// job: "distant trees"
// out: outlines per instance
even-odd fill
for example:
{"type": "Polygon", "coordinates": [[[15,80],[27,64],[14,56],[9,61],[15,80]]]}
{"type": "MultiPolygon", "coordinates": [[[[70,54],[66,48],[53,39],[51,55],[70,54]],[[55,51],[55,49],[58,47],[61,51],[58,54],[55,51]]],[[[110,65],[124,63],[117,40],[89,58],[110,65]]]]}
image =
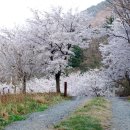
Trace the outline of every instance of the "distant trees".
{"type": "MultiPolygon", "coordinates": [[[[67,81],[69,86],[70,86],[68,91],[72,94],[70,95],[80,95],[97,96],[102,96],[106,95],[106,97],[109,92],[109,88],[108,90],[110,84],[109,79],[106,74],[102,71],[97,69],[94,69],[94,70],[86,72],[87,73],[82,73],[82,74],[79,72],[70,74],[69,77],[63,78],[63,81],[67,81]]],[[[110,96],[109,94],[108,96],[110,96]]]]}
{"type": "Polygon", "coordinates": [[[104,28],[109,29],[110,29],[114,21],[114,16],[109,16],[111,17],[107,17],[106,20],[105,25],[104,23],[104,28]]]}

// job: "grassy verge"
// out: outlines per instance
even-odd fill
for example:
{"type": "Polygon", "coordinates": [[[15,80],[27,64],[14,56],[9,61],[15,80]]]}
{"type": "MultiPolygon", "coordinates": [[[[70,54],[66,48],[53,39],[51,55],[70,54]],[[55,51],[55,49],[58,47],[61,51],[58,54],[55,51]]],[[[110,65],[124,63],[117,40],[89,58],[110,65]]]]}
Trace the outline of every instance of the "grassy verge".
{"type": "Polygon", "coordinates": [[[45,93],[43,94],[25,94],[27,95],[22,94],[10,95],[5,95],[0,97],[0,130],[1,130],[7,125],[15,121],[18,121],[26,119],[28,113],[43,111],[48,108],[48,106],[58,103],[64,100],[63,96],[61,96],[55,93],[45,93]]]}
{"type": "Polygon", "coordinates": [[[59,124],[55,126],[55,129],[60,130],[103,130],[110,129],[109,120],[110,122],[111,117],[111,113],[110,108],[111,108],[110,104],[106,99],[102,98],[94,98],[88,102],[82,107],[78,110],[70,117],[67,119],[63,121],[59,124]]]}
{"type": "Polygon", "coordinates": [[[127,100],[130,101],[130,96],[129,97],[128,95],[127,100]]]}

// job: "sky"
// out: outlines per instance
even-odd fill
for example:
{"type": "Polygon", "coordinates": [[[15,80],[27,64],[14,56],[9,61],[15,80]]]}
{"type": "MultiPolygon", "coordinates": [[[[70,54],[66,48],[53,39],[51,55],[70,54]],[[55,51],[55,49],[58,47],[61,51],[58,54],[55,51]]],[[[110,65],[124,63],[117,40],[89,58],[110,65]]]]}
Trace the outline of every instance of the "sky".
{"type": "Polygon", "coordinates": [[[37,9],[47,11],[52,7],[56,7],[61,6],[65,11],[71,8],[74,9],[78,8],[78,11],[82,11],[93,5],[95,5],[99,3],[104,0],[0,0],[0,27],[4,26],[7,27],[11,27],[24,24],[26,19],[32,16],[32,14],[30,10],[31,8],[33,9],[37,9]]]}

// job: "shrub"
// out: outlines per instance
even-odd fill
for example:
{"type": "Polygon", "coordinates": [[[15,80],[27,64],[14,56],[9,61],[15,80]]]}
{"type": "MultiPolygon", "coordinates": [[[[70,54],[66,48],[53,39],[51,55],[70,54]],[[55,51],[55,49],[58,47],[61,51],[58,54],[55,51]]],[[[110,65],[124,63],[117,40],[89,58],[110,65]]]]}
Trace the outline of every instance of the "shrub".
{"type": "Polygon", "coordinates": [[[69,61],[69,66],[74,67],[72,68],[79,67],[83,61],[83,50],[78,46],[73,46],[72,52],[73,50],[74,55],[71,55],[69,61]]]}

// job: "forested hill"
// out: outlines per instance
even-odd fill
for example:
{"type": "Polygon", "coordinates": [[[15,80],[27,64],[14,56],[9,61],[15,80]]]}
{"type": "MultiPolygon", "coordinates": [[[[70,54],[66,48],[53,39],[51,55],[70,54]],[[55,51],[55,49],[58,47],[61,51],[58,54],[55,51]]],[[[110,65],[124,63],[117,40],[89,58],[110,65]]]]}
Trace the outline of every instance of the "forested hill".
{"type": "Polygon", "coordinates": [[[106,19],[106,18],[111,16],[112,14],[112,10],[109,3],[106,1],[104,1],[100,3],[95,6],[93,6],[81,12],[86,16],[86,17],[90,19],[90,24],[95,27],[96,26],[102,26],[102,25],[106,19]]]}
{"type": "MultiPolygon", "coordinates": [[[[102,63],[101,63],[103,59],[102,58],[101,53],[99,49],[100,43],[104,43],[105,41],[105,44],[108,44],[107,36],[100,36],[102,37],[93,38],[89,45],[89,47],[83,50],[83,62],[81,62],[80,66],[79,64],[77,65],[77,61],[80,61],[76,58],[77,59],[73,59],[74,64],[73,66],[79,66],[79,68],[83,71],[87,71],[85,70],[99,68],[102,66],[102,63]]],[[[85,17],[90,20],[87,21],[91,23],[89,23],[92,27],[93,28],[97,29],[98,26],[100,31],[100,27],[104,26],[104,25],[106,22],[106,18],[109,18],[112,14],[112,10],[109,3],[106,1],[104,1],[100,3],[95,6],[93,6],[81,12],[85,16],[87,16],[85,17]]]]}

